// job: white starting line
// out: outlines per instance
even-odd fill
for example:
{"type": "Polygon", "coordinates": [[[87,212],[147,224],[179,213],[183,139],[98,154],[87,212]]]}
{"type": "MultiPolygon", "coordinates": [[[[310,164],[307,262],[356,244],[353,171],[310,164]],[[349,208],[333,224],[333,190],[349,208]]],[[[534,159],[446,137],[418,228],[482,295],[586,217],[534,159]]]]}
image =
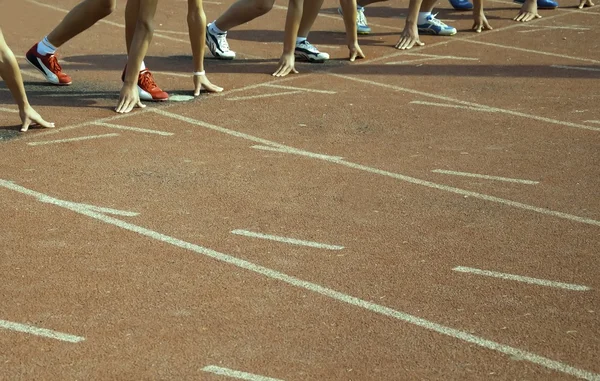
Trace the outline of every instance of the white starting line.
{"type": "Polygon", "coordinates": [[[454,271],[498,278],[509,280],[513,280],[538,285],[565,289],[575,291],[587,291],[591,289],[590,287],[579,285],[560,282],[528,277],[492,271],[460,266],[453,268],[454,271]]]}
{"type": "Polygon", "coordinates": [[[273,235],[258,233],[239,229],[231,231],[232,234],[240,235],[248,237],[265,239],[295,245],[311,247],[332,250],[341,250],[345,248],[342,246],[326,244],[310,241],[302,240],[291,238],[273,235]]]}
{"type": "Polygon", "coordinates": [[[534,185],[540,183],[537,181],[527,180],[510,178],[495,176],[463,172],[452,171],[448,170],[436,169],[431,171],[431,172],[443,174],[453,175],[467,177],[478,178],[508,182],[518,183],[530,185],[534,185]]]}
{"type": "Polygon", "coordinates": [[[47,141],[30,142],[26,145],[35,146],[53,144],[72,142],[79,141],[87,140],[104,138],[120,136],[118,133],[110,133],[112,134],[94,135],[86,136],[74,138],[63,139],[47,141]]]}
{"type": "Polygon", "coordinates": [[[72,343],[77,343],[85,340],[85,338],[78,336],[72,335],[30,325],[12,322],[4,320],[0,320],[0,328],[35,335],[72,343]]]}
{"type": "Polygon", "coordinates": [[[263,376],[244,372],[230,369],[212,365],[211,366],[207,366],[201,369],[205,372],[212,373],[218,375],[250,381],[284,381],[282,380],[263,376]]]}

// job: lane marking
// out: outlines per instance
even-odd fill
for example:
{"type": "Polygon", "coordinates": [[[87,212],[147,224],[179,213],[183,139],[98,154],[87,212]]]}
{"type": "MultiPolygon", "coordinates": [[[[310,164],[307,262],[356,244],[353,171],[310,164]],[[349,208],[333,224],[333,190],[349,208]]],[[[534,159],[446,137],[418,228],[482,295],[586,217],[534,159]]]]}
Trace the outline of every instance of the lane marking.
{"type": "Polygon", "coordinates": [[[536,54],[562,58],[581,61],[594,63],[596,64],[600,64],[600,61],[581,57],[577,57],[561,54],[542,51],[531,49],[525,48],[521,48],[514,46],[510,46],[493,43],[476,40],[471,39],[467,40],[463,38],[456,38],[456,40],[463,41],[467,41],[472,43],[495,47],[512,50],[536,54]]]}
{"type": "Polygon", "coordinates": [[[34,70],[28,69],[20,69],[21,73],[26,76],[46,81],[46,78],[39,72],[34,70]]]}
{"type": "Polygon", "coordinates": [[[119,125],[115,124],[100,122],[93,122],[90,124],[106,127],[108,128],[124,130],[138,132],[151,134],[155,134],[163,136],[172,136],[175,134],[173,133],[155,130],[141,128],[126,126],[119,125]]]}
{"type": "Polygon", "coordinates": [[[571,70],[590,71],[600,72],[600,69],[598,68],[579,67],[575,66],[557,65],[550,65],[550,67],[555,68],[566,69],[571,70]]]}
{"type": "Polygon", "coordinates": [[[83,341],[86,339],[83,337],[77,336],[59,332],[48,329],[36,327],[31,325],[23,324],[4,320],[0,320],[0,328],[29,334],[54,339],[61,341],[69,342],[74,343],[78,343],[83,341]]]}
{"type": "Polygon", "coordinates": [[[278,271],[204,247],[194,244],[99,213],[87,209],[74,206],[70,202],[58,199],[42,193],[28,189],[10,181],[0,179],[0,186],[16,192],[36,198],[40,202],[55,205],[137,234],[215,259],[288,284],[351,305],[386,316],[469,343],[494,351],[542,366],[555,371],[571,375],[591,381],[600,381],[600,374],[577,368],[561,362],[530,352],[482,338],[467,332],[452,328],[378,304],[360,299],[320,285],[294,277],[278,271]]]}
{"type": "Polygon", "coordinates": [[[460,176],[478,178],[494,180],[517,183],[532,185],[540,183],[537,181],[518,179],[487,175],[471,173],[446,170],[438,169],[430,171],[436,173],[453,175],[460,176]]]}
{"type": "Polygon", "coordinates": [[[249,237],[270,240],[294,245],[305,246],[324,249],[333,250],[340,250],[344,249],[344,246],[333,245],[320,243],[312,241],[301,240],[287,237],[265,234],[261,233],[253,232],[246,230],[237,229],[230,232],[233,234],[249,237]]]}
{"type": "Polygon", "coordinates": [[[271,93],[267,94],[263,94],[251,96],[245,96],[233,97],[225,98],[226,100],[231,101],[242,100],[246,100],[262,98],[278,96],[297,94],[304,92],[302,91],[286,91],[288,92],[271,93]]]}
{"type": "Polygon", "coordinates": [[[498,278],[508,280],[513,280],[531,284],[565,289],[575,291],[587,291],[591,289],[590,287],[579,285],[566,283],[534,278],[492,271],[460,266],[456,266],[453,270],[458,272],[467,273],[498,278]]]}
{"type": "Polygon", "coordinates": [[[306,92],[310,92],[324,94],[336,94],[336,92],[334,91],[320,90],[316,89],[304,88],[289,86],[268,83],[263,86],[268,87],[283,89],[288,90],[297,90],[306,92]]]}
{"type": "Polygon", "coordinates": [[[339,156],[333,156],[324,154],[320,154],[301,150],[294,149],[290,147],[286,148],[275,147],[269,146],[255,145],[250,148],[268,151],[278,152],[288,154],[292,154],[304,156],[319,159],[343,160],[343,157],[339,156]]]}
{"type": "Polygon", "coordinates": [[[405,182],[440,190],[464,196],[471,197],[505,205],[520,209],[569,220],[596,226],[600,226],[600,221],[585,217],[578,216],[567,213],[539,207],[485,194],[470,191],[412,177],[342,160],[337,158],[325,155],[316,157],[315,154],[247,134],[214,125],[167,111],[153,108],[153,112],[195,125],[259,143],[263,145],[270,146],[295,153],[319,159],[351,168],[400,180],[405,182]]]}
{"type": "Polygon", "coordinates": [[[398,65],[417,62],[424,62],[440,60],[445,60],[443,59],[451,60],[474,61],[479,61],[479,58],[466,57],[439,55],[428,54],[420,53],[406,52],[405,55],[419,56],[424,58],[417,59],[413,60],[404,60],[402,61],[388,62],[384,64],[389,65],[398,65]]]}
{"type": "Polygon", "coordinates": [[[19,110],[7,108],[0,107],[0,111],[11,113],[15,113],[19,114],[19,110]]]}
{"type": "Polygon", "coordinates": [[[464,101],[458,99],[426,92],[379,82],[340,74],[328,73],[328,75],[345,79],[356,82],[369,84],[393,90],[427,97],[460,104],[462,105],[485,109],[492,111],[525,118],[563,126],[595,131],[600,131],[600,128],[590,126],[576,123],[568,122],[521,112],[484,105],[472,102],[464,101]]]}
{"type": "Polygon", "coordinates": [[[86,136],[74,138],[63,139],[47,141],[43,141],[31,142],[27,143],[27,145],[34,146],[63,143],[70,142],[87,140],[104,138],[120,136],[118,133],[110,133],[112,134],[94,135],[86,136]]]}
{"type": "Polygon", "coordinates": [[[587,123],[591,123],[600,124],[600,120],[587,120],[583,122],[587,123]]]}
{"type": "Polygon", "coordinates": [[[496,112],[496,111],[487,107],[480,107],[464,106],[448,104],[437,103],[433,102],[421,101],[412,101],[408,103],[410,104],[414,104],[432,106],[448,108],[463,109],[474,111],[487,112],[496,112]]]}
{"type": "Polygon", "coordinates": [[[272,378],[254,374],[244,372],[230,369],[212,365],[202,368],[203,371],[211,373],[218,375],[250,381],[283,381],[283,380],[272,378]]]}

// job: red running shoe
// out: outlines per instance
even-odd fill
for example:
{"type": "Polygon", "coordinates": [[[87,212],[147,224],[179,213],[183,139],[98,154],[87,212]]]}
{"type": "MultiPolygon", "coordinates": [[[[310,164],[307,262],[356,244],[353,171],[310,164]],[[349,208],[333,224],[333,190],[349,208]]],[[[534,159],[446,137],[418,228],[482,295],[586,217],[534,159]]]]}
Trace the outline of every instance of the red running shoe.
{"type": "MultiPolygon", "coordinates": [[[[165,101],[169,99],[169,94],[160,89],[156,83],[151,72],[147,68],[139,72],[138,81],[138,91],[140,100],[147,101],[165,101]]],[[[127,68],[125,68],[122,74],[122,81],[124,81],[125,73],[127,68]]]]}
{"type": "Polygon", "coordinates": [[[62,69],[55,55],[53,54],[40,55],[37,50],[38,44],[35,44],[26,54],[26,60],[43,74],[46,80],[51,83],[57,85],[70,85],[72,82],[71,78],[66,74],[62,72],[62,69]]]}

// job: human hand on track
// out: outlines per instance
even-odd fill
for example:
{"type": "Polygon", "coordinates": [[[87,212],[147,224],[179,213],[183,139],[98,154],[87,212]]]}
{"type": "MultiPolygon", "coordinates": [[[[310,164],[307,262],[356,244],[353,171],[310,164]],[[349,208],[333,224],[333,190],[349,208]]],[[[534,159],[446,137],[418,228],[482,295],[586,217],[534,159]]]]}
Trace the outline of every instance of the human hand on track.
{"type": "Polygon", "coordinates": [[[519,14],[512,20],[522,22],[526,22],[543,17],[538,14],[537,4],[536,0],[526,0],[519,12],[519,14]]]}
{"type": "Polygon", "coordinates": [[[194,96],[199,96],[202,88],[208,92],[214,93],[223,91],[223,88],[218,86],[211,83],[205,75],[194,75],[193,79],[194,85],[194,96]]]}
{"type": "Polygon", "coordinates": [[[28,130],[31,125],[39,125],[46,128],[53,128],[55,127],[54,123],[48,122],[43,119],[31,106],[27,105],[20,111],[20,116],[22,123],[20,131],[24,132],[28,130]]]}
{"type": "Polygon", "coordinates": [[[479,33],[483,30],[491,30],[493,29],[489,23],[484,13],[482,12],[480,13],[474,14],[474,23],[472,27],[472,29],[479,33]]]}
{"type": "Polygon", "coordinates": [[[348,44],[349,54],[349,61],[354,62],[356,58],[365,58],[365,56],[360,47],[357,41],[352,44],[348,44]]]}
{"type": "Polygon", "coordinates": [[[591,0],[580,0],[580,2],[578,8],[581,9],[585,7],[591,7],[595,5],[591,0]]]}
{"type": "Polygon", "coordinates": [[[123,85],[120,94],[119,102],[115,110],[118,113],[129,113],[135,107],[143,108],[147,106],[143,105],[139,98],[139,94],[136,86],[123,85]]]}
{"type": "Polygon", "coordinates": [[[421,46],[426,45],[420,41],[418,31],[416,24],[410,26],[407,24],[404,29],[398,42],[395,46],[396,49],[404,50],[411,49],[414,45],[421,46]]]}
{"type": "Polygon", "coordinates": [[[295,62],[295,58],[293,53],[289,54],[283,54],[280,59],[278,68],[272,76],[281,77],[285,76],[290,73],[298,74],[298,71],[294,68],[295,62]]]}

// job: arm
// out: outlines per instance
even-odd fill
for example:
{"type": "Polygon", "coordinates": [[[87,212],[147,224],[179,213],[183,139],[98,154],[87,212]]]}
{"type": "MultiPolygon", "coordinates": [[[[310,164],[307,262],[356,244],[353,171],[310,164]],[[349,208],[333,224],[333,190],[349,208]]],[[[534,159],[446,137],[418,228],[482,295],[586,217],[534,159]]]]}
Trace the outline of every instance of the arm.
{"type": "Polygon", "coordinates": [[[483,30],[491,30],[493,29],[490,25],[484,13],[483,4],[483,0],[473,0],[474,7],[473,8],[473,13],[474,23],[472,29],[479,33],[483,30]]]}
{"type": "Polygon", "coordinates": [[[140,7],[135,30],[128,57],[127,66],[123,86],[121,90],[119,102],[116,111],[119,113],[128,113],[135,107],[146,107],[140,102],[137,88],[137,84],[140,66],[146,54],[153,35],[153,22],[158,0],[140,0],[139,5],[140,7]]]}
{"type": "Polygon", "coordinates": [[[357,0],[340,0],[340,4],[342,8],[343,17],[346,31],[347,45],[349,49],[350,53],[350,61],[354,61],[356,57],[362,58],[366,58],[362,52],[358,43],[357,32],[357,0]]]}
{"type": "Polygon", "coordinates": [[[289,0],[287,16],[286,17],[284,42],[283,53],[280,59],[279,66],[275,73],[272,75],[277,76],[285,76],[291,72],[298,73],[294,66],[295,61],[294,54],[297,36],[301,18],[302,18],[304,0],[289,0]]]}
{"type": "Polygon", "coordinates": [[[223,90],[222,88],[214,85],[209,81],[205,74],[199,74],[205,72],[204,65],[205,42],[206,34],[206,17],[203,9],[202,0],[188,0],[188,12],[187,19],[189,36],[193,58],[193,67],[194,75],[193,79],[194,85],[194,96],[200,95],[201,88],[205,88],[208,92],[219,92],[223,90]]]}
{"type": "Polygon", "coordinates": [[[394,46],[399,49],[403,50],[412,48],[415,44],[419,46],[425,45],[419,39],[417,24],[419,11],[421,7],[422,0],[410,0],[409,5],[408,13],[404,29],[397,44],[394,46]]]}
{"type": "Polygon", "coordinates": [[[30,125],[36,123],[46,127],[54,127],[54,123],[47,123],[30,105],[24,87],[19,67],[13,53],[8,46],[0,28],[0,75],[4,80],[7,86],[14,98],[19,108],[19,111],[22,122],[21,131],[26,131],[30,125]]]}

